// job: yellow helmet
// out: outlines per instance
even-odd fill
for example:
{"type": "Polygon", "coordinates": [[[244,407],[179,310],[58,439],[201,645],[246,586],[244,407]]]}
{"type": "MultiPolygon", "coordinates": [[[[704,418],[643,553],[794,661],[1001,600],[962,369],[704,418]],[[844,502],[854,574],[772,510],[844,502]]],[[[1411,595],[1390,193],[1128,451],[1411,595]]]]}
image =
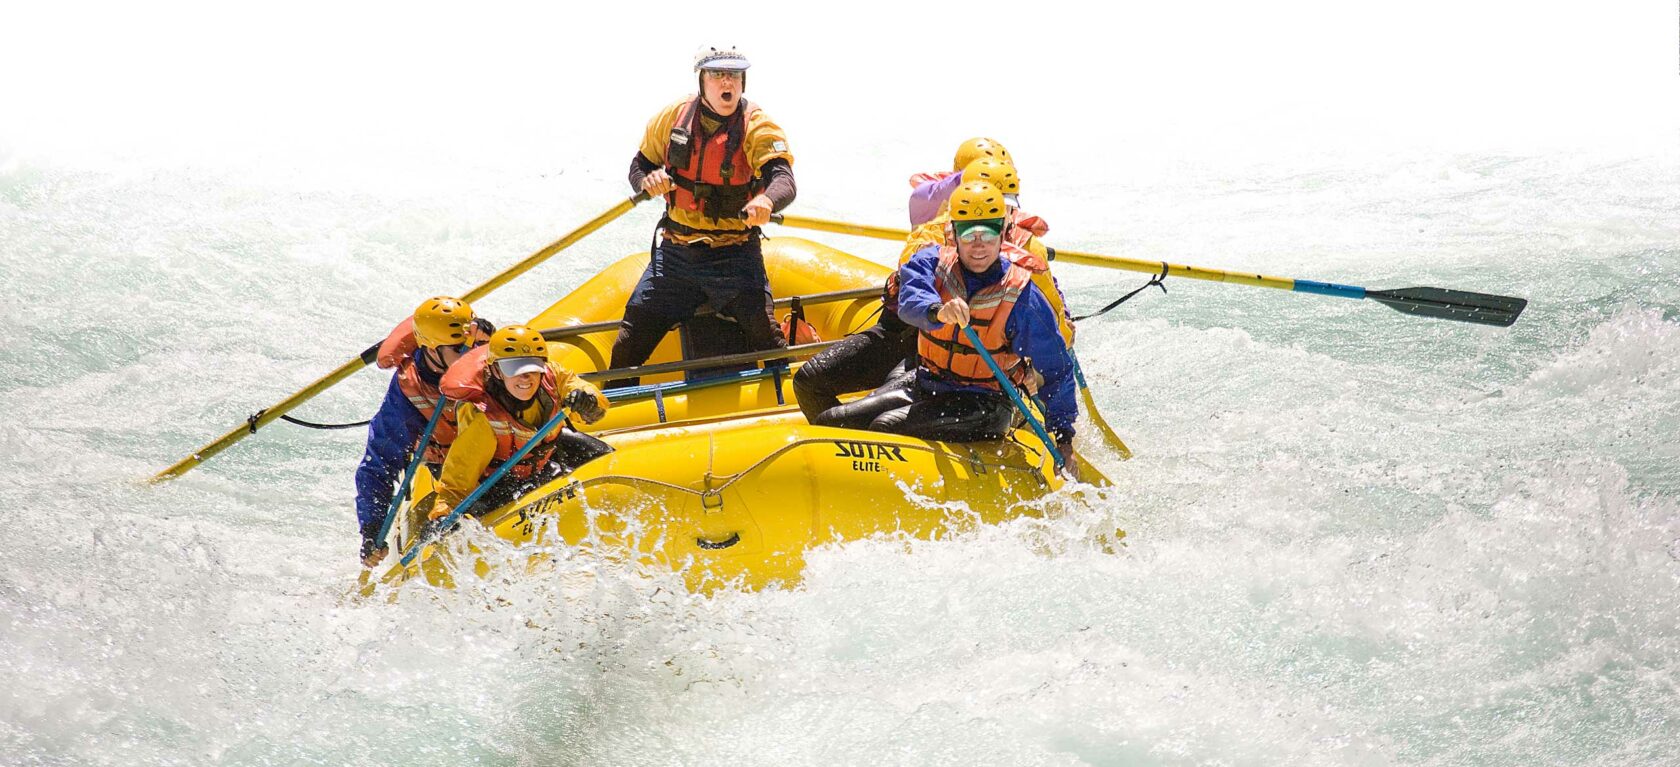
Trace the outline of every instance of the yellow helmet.
{"type": "Polygon", "coordinates": [[[498,330],[492,335],[489,343],[488,358],[493,361],[516,358],[535,357],[547,358],[548,354],[546,342],[540,332],[525,325],[509,325],[498,330]]]}
{"type": "Polygon", "coordinates": [[[956,153],[953,163],[953,171],[960,172],[967,167],[969,163],[983,156],[989,156],[1007,163],[1013,163],[1008,150],[1000,143],[994,139],[983,137],[974,137],[962,143],[956,153]]]}
{"type": "Polygon", "coordinates": [[[982,156],[971,162],[962,169],[962,182],[966,184],[975,181],[983,181],[991,184],[1005,195],[1019,194],[1019,180],[1015,169],[1012,164],[989,156],[982,156]]]}
{"type": "Polygon", "coordinates": [[[975,181],[963,184],[952,193],[949,202],[950,217],[953,222],[1003,219],[1006,215],[1005,201],[1001,192],[992,184],[982,181],[975,181]]]}
{"type": "Polygon", "coordinates": [[[413,320],[416,340],[421,347],[432,348],[470,343],[471,331],[475,318],[473,310],[466,302],[447,296],[438,296],[425,301],[414,311],[413,320]]]}

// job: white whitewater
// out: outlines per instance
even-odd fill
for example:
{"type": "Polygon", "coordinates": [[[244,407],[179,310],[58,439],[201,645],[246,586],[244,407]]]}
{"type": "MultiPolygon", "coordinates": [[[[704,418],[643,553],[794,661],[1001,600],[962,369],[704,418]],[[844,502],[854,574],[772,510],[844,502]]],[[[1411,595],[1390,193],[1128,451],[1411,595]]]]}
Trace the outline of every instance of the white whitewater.
{"type": "MultiPolygon", "coordinates": [[[[1372,303],[1177,280],[1080,327],[1080,350],[1105,413],[1138,457],[1102,464],[1119,486],[1052,498],[1045,516],[926,543],[886,537],[817,551],[798,589],[691,597],[666,576],[563,552],[555,571],[367,605],[343,599],[357,574],[351,481],[363,434],[272,425],[172,484],[140,481],[365,348],[423,297],[473,285],[616,202],[643,120],[688,86],[684,55],[712,31],[654,33],[659,53],[605,75],[584,70],[636,52],[620,38],[552,48],[577,18],[394,18],[398,11],[212,19],[214,7],[106,20],[144,34],[89,30],[87,60],[43,41],[10,48],[0,70],[47,73],[0,84],[12,117],[0,122],[0,457],[0,763],[11,765],[1080,764],[1671,764],[1680,749],[1680,189],[1680,135],[1671,7],[1582,18],[1515,5],[1471,15],[1425,3],[1403,19],[1352,18],[1335,3],[1256,11],[1041,18],[1022,33],[1047,42],[998,75],[999,92],[1031,93],[1033,108],[965,110],[976,90],[917,89],[931,74],[905,75],[913,33],[814,17],[719,34],[759,58],[748,88],[792,133],[803,214],[898,226],[909,172],[938,168],[967,134],[996,134],[1021,163],[1026,206],[1050,220],[1058,247],[1382,288],[1428,285],[1528,297],[1531,308],[1509,330],[1411,318],[1372,303]]],[[[479,304],[498,323],[527,318],[604,265],[646,246],[655,211],[644,207],[479,304]]],[[[322,422],[366,418],[385,382],[366,371],[295,411],[322,422]]],[[[1057,275],[1086,312],[1147,277],[1066,266],[1057,275]]],[[[48,39],[71,40],[75,10],[30,12],[48,39]]],[[[890,243],[816,237],[886,263],[890,243]]],[[[626,30],[646,20],[605,10],[591,23],[626,30]]],[[[926,32],[943,21],[919,10],[906,28],[926,32]]]]}

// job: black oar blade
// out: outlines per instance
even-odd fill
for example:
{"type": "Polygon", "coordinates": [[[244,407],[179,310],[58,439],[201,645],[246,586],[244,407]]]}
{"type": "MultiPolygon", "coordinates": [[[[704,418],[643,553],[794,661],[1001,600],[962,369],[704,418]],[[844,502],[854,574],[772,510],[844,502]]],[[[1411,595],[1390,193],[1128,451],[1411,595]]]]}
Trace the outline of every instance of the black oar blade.
{"type": "Polygon", "coordinates": [[[1427,317],[1504,327],[1512,326],[1526,306],[1527,299],[1429,287],[1414,287],[1385,291],[1367,291],[1365,296],[1405,313],[1427,317]]]}

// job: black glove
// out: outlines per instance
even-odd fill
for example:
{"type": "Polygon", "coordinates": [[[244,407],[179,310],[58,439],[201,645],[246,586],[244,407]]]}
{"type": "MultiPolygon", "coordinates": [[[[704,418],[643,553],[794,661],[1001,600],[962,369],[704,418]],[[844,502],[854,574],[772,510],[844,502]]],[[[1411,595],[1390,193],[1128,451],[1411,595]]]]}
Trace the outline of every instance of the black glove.
{"type": "Polygon", "coordinates": [[[604,411],[597,398],[592,392],[581,389],[574,389],[567,393],[563,401],[563,406],[581,418],[585,424],[596,422],[604,416],[604,411]]]}

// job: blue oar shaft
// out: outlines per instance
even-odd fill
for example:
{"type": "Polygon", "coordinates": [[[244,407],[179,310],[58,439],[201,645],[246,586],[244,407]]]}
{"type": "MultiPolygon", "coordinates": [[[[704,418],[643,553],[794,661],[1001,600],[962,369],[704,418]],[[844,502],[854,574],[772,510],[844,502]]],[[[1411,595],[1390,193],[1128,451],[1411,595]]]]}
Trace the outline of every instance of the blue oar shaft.
{"type": "Polygon", "coordinates": [[[989,367],[1000,386],[1007,395],[1035,433],[1042,441],[1051,455],[1055,467],[1059,472],[1063,467],[1063,459],[1055,443],[1042,423],[1037,419],[1026,405],[1020,393],[994,359],[972,327],[964,325],[962,329],[969,341],[989,367]]]}
{"type": "Polygon", "coordinates": [[[1300,279],[1294,279],[1292,288],[1293,292],[1301,292],[1322,295],[1358,299],[1366,298],[1366,289],[1362,287],[1300,279]]]}
{"type": "Polygon", "coordinates": [[[403,481],[389,507],[376,541],[382,548],[399,508],[407,498],[412,485],[413,478],[424,458],[426,448],[435,429],[443,414],[447,398],[441,394],[434,406],[434,412],[427,424],[415,449],[415,453],[405,471],[403,481]]]}
{"type": "MultiPolygon", "coordinates": [[[[565,420],[568,412],[563,408],[559,408],[553,417],[538,430],[529,441],[516,452],[450,512],[435,528],[440,531],[447,531],[483,494],[496,485],[498,481],[532,450],[553,429],[565,420]]],[[[410,565],[429,541],[422,538],[402,557],[401,565],[405,566],[410,565]]]]}

